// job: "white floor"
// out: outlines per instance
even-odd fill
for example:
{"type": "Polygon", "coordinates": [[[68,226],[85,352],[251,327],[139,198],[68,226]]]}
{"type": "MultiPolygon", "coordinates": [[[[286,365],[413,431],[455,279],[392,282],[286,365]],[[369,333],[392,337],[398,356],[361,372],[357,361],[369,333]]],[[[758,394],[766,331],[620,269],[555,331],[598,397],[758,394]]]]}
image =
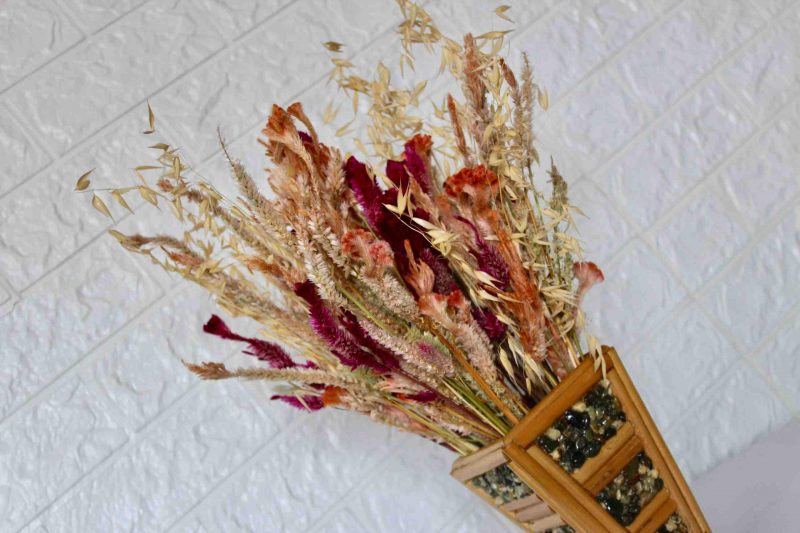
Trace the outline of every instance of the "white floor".
{"type": "MultiPolygon", "coordinates": [[[[146,100],[155,110],[158,135],[182,147],[189,162],[224,189],[224,163],[215,144],[218,124],[232,143],[231,147],[257,175],[264,157],[255,139],[271,104],[301,100],[313,117],[320,117],[333,89],[325,83],[329,54],[320,43],[334,39],[357,66],[391,63],[399,48],[391,29],[400,21],[392,0],[23,0],[0,1],[0,531],[496,531],[504,525],[446,476],[452,456],[440,449],[341,413],[306,416],[266,400],[267,390],[252,383],[197,383],[178,361],[235,357],[236,347],[201,335],[200,326],[214,309],[204,295],[125,253],[104,232],[113,226],[123,231],[162,228],[161,217],[134,201],[137,219],[117,209],[114,225],[72,192],[75,179],[87,169],[98,186],[119,186],[135,180],[130,168],[147,162],[146,100]]],[[[763,523],[787,511],[769,492],[785,480],[768,464],[703,474],[800,416],[800,5],[797,0],[540,0],[514,3],[507,13],[518,29],[510,35],[511,64],[529,51],[537,78],[549,89],[551,109],[536,120],[545,161],[551,152],[571,186],[571,197],[590,217],[579,222],[588,257],[601,265],[608,279],[588,301],[593,331],[617,347],[677,458],[700,492],[718,531],[737,531],[723,520],[742,514],[732,527],[763,523]],[[749,487],[760,473],[757,495],[741,496],[730,487],[749,487]]],[[[426,5],[447,32],[484,31],[512,28],[491,13],[498,1],[429,0],[426,5]]],[[[450,88],[432,79],[429,88],[439,98],[450,88]]],[[[336,127],[319,128],[329,143],[336,127]]]]}
{"type": "Polygon", "coordinates": [[[741,454],[723,463],[701,477],[693,484],[696,495],[713,530],[726,533],[787,532],[797,531],[800,523],[800,464],[800,424],[792,423],[782,429],[762,438],[741,454]]]}

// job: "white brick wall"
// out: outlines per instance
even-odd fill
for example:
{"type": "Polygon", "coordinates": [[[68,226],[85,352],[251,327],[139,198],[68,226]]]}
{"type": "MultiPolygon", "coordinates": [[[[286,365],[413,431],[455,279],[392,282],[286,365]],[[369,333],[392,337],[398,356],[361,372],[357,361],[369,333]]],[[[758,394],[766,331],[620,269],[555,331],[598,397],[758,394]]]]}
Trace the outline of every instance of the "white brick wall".
{"type": "MultiPolygon", "coordinates": [[[[145,159],[143,124],[145,98],[153,103],[161,134],[183,147],[202,173],[220,183],[215,127],[222,126],[237,153],[256,171],[262,162],[254,137],[271,103],[300,99],[318,115],[333,88],[323,82],[329,65],[321,41],[341,40],[357,65],[371,64],[398,50],[391,28],[399,19],[392,1],[203,0],[199,1],[9,0],[0,5],[0,518],[1,531],[490,531],[509,527],[446,476],[452,457],[442,449],[342,413],[305,415],[266,401],[266,387],[251,383],[199,383],[184,372],[178,359],[238,358],[236,347],[201,334],[200,325],[213,308],[206,296],[123,252],[104,232],[111,225],[71,191],[76,176],[95,166],[95,181],[121,185],[133,179],[128,169],[145,159]]],[[[552,109],[539,119],[540,138],[572,183],[573,198],[591,217],[581,224],[590,257],[600,261],[608,279],[588,300],[594,329],[605,342],[617,345],[687,475],[694,477],[800,414],[800,46],[800,4],[792,0],[550,0],[515,3],[509,14],[518,22],[510,55],[528,50],[541,81],[550,89],[552,109]]],[[[497,30],[509,26],[491,15],[492,2],[431,0],[426,4],[448,32],[497,30]]],[[[117,222],[124,230],[157,223],[123,216],[117,222]]],[[[448,88],[436,80],[429,85],[438,95],[448,88]]]]}

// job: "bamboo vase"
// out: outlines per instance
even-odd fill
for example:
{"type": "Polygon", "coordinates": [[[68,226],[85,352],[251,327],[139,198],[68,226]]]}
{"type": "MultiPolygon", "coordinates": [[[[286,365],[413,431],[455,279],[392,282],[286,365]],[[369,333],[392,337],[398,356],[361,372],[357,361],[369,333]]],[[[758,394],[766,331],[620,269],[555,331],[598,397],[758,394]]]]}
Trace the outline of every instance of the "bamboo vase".
{"type": "Polygon", "coordinates": [[[694,497],[614,349],[603,346],[606,381],[601,368],[590,356],[525,416],[504,439],[454,463],[451,474],[526,531],[600,533],[642,532],[709,533],[710,529],[694,497]]]}

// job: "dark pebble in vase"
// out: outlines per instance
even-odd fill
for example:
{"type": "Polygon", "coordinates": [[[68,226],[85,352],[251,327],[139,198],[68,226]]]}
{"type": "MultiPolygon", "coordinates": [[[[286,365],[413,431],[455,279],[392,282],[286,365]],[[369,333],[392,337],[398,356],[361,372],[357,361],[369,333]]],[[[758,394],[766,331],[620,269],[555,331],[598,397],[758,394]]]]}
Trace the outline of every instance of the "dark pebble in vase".
{"type": "Polygon", "coordinates": [[[628,526],[633,523],[635,519],[635,515],[634,515],[630,513],[623,513],[619,519],[619,522],[624,526],[628,526]]]}
{"type": "Polygon", "coordinates": [[[552,453],[556,449],[558,445],[557,441],[545,435],[542,435],[537,438],[537,443],[547,454],[552,453]]]}
{"type": "Polygon", "coordinates": [[[624,467],[622,471],[623,475],[629,480],[633,479],[638,473],[639,465],[640,463],[635,460],[633,460],[624,467]]]}
{"type": "Polygon", "coordinates": [[[586,460],[586,456],[582,452],[575,450],[567,450],[563,455],[560,462],[561,462],[562,466],[570,472],[578,469],[584,464],[586,460]]]}
{"type": "Polygon", "coordinates": [[[591,389],[584,397],[585,403],[589,406],[597,407],[599,405],[601,396],[595,389],[591,389]]]}
{"type": "Polygon", "coordinates": [[[585,455],[589,458],[597,456],[601,448],[601,444],[596,441],[589,441],[583,450],[585,455]]]}
{"type": "Polygon", "coordinates": [[[572,472],[581,467],[587,459],[598,455],[605,443],[616,435],[618,431],[625,423],[625,416],[618,401],[604,384],[598,384],[585,394],[581,401],[576,403],[568,409],[553,423],[548,432],[543,433],[537,441],[537,445],[545,452],[552,456],[566,471],[572,472]]]}
{"type": "Polygon", "coordinates": [[[586,461],[586,457],[583,453],[579,452],[574,452],[572,457],[571,464],[572,468],[576,470],[580,468],[586,461]]]}
{"type": "Polygon", "coordinates": [[[652,461],[647,455],[642,452],[640,452],[637,456],[638,461],[642,464],[648,469],[652,469],[653,465],[652,461]]]}
{"type": "Polygon", "coordinates": [[[564,416],[567,422],[572,426],[578,429],[585,430],[589,428],[591,419],[588,413],[584,412],[579,412],[571,409],[566,412],[564,416]]]}
{"type": "Polygon", "coordinates": [[[623,504],[618,500],[614,498],[603,498],[600,503],[606,510],[610,514],[617,520],[621,522],[623,513],[623,504]]]}
{"type": "Polygon", "coordinates": [[[585,448],[589,441],[582,435],[578,435],[574,440],[570,441],[566,445],[568,449],[575,451],[584,452],[585,448]]]}

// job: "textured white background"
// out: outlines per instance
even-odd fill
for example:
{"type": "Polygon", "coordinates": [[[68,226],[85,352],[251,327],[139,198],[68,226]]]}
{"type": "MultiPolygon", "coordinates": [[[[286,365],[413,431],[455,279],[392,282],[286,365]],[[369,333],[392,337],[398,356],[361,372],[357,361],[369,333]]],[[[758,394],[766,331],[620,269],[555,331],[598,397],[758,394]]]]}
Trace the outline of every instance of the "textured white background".
{"type": "MultiPolygon", "coordinates": [[[[329,66],[321,41],[340,40],[355,63],[367,66],[398,51],[392,28],[400,19],[392,2],[256,0],[149,1],[129,0],[6,0],[0,10],[0,531],[493,531],[508,527],[447,476],[452,457],[442,449],[338,412],[310,417],[265,400],[267,390],[256,384],[196,382],[177,361],[235,357],[236,347],[202,335],[199,328],[214,307],[200,291],[170,278],[123,252],[105,232],[111,225],[71,190],[78,175],[94,166],[96,184],[123,184],[133,180],[130,168],[145,161],[145,99],[152,101],[161,134],[184,148],[200,172],[220,184],[225,179],[214,139],[220,124],[237,152],[257,172],[263,161],[254,139],[271,103],[301,99],[317,115],[333,89],[323,82],[329,66]]],[[[608,280],[590,299],[594,329],[603,341],[617,346],[686,474],[692,478],[798,415],[800,404],[800,102],[800,8],[790,0],[550,0],[514,3],[513,59],[527,49],[539,78],[550,90],[552,106],[537,124],[545,153],[552,153],[572,185],[573,198],[591,217],[581,224],[590,257],[601,264],[608,280]]],[[[491,15],[494,2],[430,0],[429,9],[449,32],[503,30],[511,26],[491,15]]],[[[124,231],[149,223],[122,216],[116,225],[124,231]]]]}

